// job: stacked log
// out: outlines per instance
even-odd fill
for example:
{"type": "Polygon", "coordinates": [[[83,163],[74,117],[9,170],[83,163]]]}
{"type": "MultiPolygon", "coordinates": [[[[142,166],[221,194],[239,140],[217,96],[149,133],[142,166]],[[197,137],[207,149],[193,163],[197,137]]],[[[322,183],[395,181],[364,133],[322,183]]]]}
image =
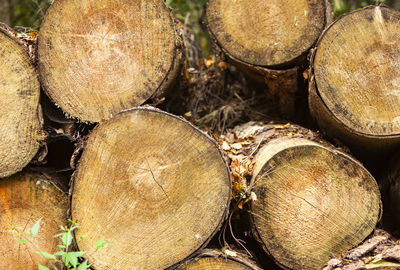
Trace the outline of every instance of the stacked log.
{"type": "Polygon", "coordinates": [[[229,171],[216,143],[198,129],[181,119],[158,110],[147,108],[137,108],[122,113],[95,128],[90,135],[75,175],[72,193],[72,218],[81,225],[76,237],[87,235],[85,239],[78,243],[79,249],[87,251],[85,256],[96,269],[163,269],[175,265],[206,245],[222,224],[228,211],[231,194],[229,171]],[[96,241],[101,238],[111,239],[112,243],[104,250],[95,250],[96,241]]]}
{"type": "Polygon", "coordinates": [[[164,2],[159,0],[126,1],[122,0],[114,1],[107,0],[97,1],[58,1],[54,2],[48,11],[41,27],[38,41],[37,56],[41,83],[48,96],[69,116],[85,122],[98,122],[108,119],[122,110],[141,105],[151,97],[163,95],[175,77],[179,74],[181,58],[179,33],[174,21],[164,2]]]}
{"type": "Polygon", "coordinates": [[[67,223],[68,200],[66,195],[55,183],[55,179],[49,179],[42,174],[29,171],[25,171],[10,177],[0,180],[0,230],[1,234],[0,255],[1,256],[0,265],[0,269],[13,269],[18,270],[33,269],[37,269],[38,263],[50,267],[49,260],[44,258],[35,252],[40,251],[53,253],[59,250],[58,245],[61,243],[53,236],[59,232],[59,226],[67,223]],[[27,235],[34,224],[41,218],[40,229],[37,235],[32,239],[23,243],[18,242],[19,238],[8,231],[14,228],[18,228],[18,232],[23,233],[21,239],[30,239],[27,235]]]}
{"type": "Polygon", "coordinates": [[[180,270],[221,270],[225,269],[240,270],[261,270],[253,261],[249,259],[246,255],[239,253],[235,251],[226,250],[224,252],[217,250],[205,249],[198,255],[194,258],[183,263],[176,268],[180,270]]]}
{"type": "MultiPolygon", "coordinates": [[[[250,183],[242,182],[239,177],[233,178],[234,186],[243,188],[237,192],[238,198],[251,198],[250,212],[253,234],[268,254],[272,256],[280,266],[290,269],[321,269],[332,255],[338,256],[362,242],[374,229],[381,215],[380,193],[376,181],[362,165],[350,156],[323,141],[317,134],[301,127],[289,125],[261,125],[251,123],[235,128],[233,133],[224,137],[228,142],[231,137],[237,137],[233,142],[238,141],[243,144],[241,152],[231,155],[233,173],[247,171],[240,167],[247,163],[252,175],[250,183]]],[[[240,149],[234,142],[231,149],[240,149]]]]}
{"type": "Polygon", "coordinates": [[[40,143],[44,138],[42,127],[40,122],[41,116],[41,112],[39,106],[39,98],[40,88],[38,78],[34,67],[25,48],[19,44],[17,40],[11,34],[12,30],[4,25],[0,25],[0,66],[0,92],[2,97],[0,100],[1,127],[0,134],[1,141],[0,164],[0,177],[5,177],[22,170],[31,160],[35,155],[39,149],[40,143]]]}
{"type": "Polygon", "coordinates": [[[309,102],[312,115],[316,120],[320,128],[332,138],[339,139],[361,157],[378,155],[382,159],[382,153],[392,150],[399,144],[400,121],[399,84],[398,80],[399,74],[400,51],[396,44],[398,39],[400,13],[382,5],[377,5],[358,10],[341,17],[326,30],[318,42],[312,61],[312,77],[310,81],[310,89],[309,102]]]}
{"type": "Polygon", "coordinates": [[[297,112],[295,95],[298,95],[298,78],[302,73],[302,67],[305,63],[308,52],[315,43],[326,26],[332,19],[331,7],[328,1],[313,0],[295,1],[291,0],[265,1],[261,0],[251,1],[209,0],[207,8],[207,20],[210,33],[217,45],[230,60],[253,78],[267,84],[269,91],[279,99],[280,111],[289,117],[294,117],[297,112]]]}

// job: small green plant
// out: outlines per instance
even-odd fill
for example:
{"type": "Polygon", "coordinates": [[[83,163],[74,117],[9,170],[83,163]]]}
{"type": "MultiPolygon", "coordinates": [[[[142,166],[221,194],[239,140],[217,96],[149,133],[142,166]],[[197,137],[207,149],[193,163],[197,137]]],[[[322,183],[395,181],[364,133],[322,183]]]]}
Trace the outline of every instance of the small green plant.
{"type": "MultiPolygon", "coordinates": [[[[73,232],[79,229],[78,225],[74,220],[69,220],[70,226],[60,226],[61,233],[54,235],[54,237],[59,238],[62,244],[58,245],[60,250],[52,254],[44,251],[36,251],[36,253],[45,258],[53,261],[54,265],[60,265],[60,267],[54,266],[51,268],[55,270],[61,269],[74,270],[87,270],[91,269],[87,261],[82,258],[85,252],[83,251],[73,251],[73,232]]],[[[23,233],[23,229],[20,227],[12,227],[9,231],[20,244],[27,243],[25,242],[33,243],[34,238],[38,235],[42,218],[40,218],[27,233],[23,233]]],[[[95,250],[96,251],[107,246],[107,245],[112,242],[103,238],[96,242],[95,250]]],[[[50,270],[48,267],[44,266],[39,263],[38,266],[38,270],[50,270]]],[[[83,236],[76,240],[78,242],[84,240],[85,236],[83,236]]]]}

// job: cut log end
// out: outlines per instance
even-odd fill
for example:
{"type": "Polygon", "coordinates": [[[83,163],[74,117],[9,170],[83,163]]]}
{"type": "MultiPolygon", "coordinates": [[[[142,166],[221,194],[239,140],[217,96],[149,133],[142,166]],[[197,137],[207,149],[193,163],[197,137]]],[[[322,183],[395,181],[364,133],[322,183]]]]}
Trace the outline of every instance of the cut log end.
{"type": "Polygon", "coordinates": [[[182,270],[223,270],[227,269],[236,270],[252,270],[252,268],[238,262],[224,258],[205,257],[207,258],[194,259],[184,265],[181,266],[177,269],[182,270]]]}
{"type": "Polygon", "coordinates": [[[358,244],[372,232],[380,216],[380,195],[378,187],[374,179],[361,165],[345,155],[328,149],[310,141],[302,139],[278,139],[267,144],[257,155],[253,183],[257,200],[253,202],[251,207],[255,234],[258,239],[279,264],[291,269],[321,269],[332,255],[340,255],[358,244]]]}
{"type": "Polygon", "coordinates": [[[37,263],[50,267],[50,261],[42,257],[35,252],[40,251],[45,251],[51,253],[58,251],[59,240],[53,237],[59,232],[59,225],[66,225],[67,219],[68,200],[66,195],[46,178],[42,175],[35,173],[25,172],[0,180],[0,229],[1,233],[0,244],[0,269],[16,269],[14,270],[37,269],[37,263]],[[16,227],[19,232],[24,232],[24,239],[30,228],[42,217],[40,229],[37,236],[32,239],[32,242],[18,243],[19,238],[13,235],[9,230],[16,227]]]}
{"type": "Polygon", "coordinates": [[[245,255],[236,251],[226,250],[223,252],[219,250],[207,249],[203,249],[196,257],[185,262],[179,265],[176,269],[179,270],[222,270],[226,269],[239,270],[262,270],[258,266],[245,255]]]}
{"type": "Polygon", "coordinates": [[[41,27],[38,43],[39,68],[41,81],[48,95],[56,103],[69,115],[82,121],[97,122],[107,119],[125,109],[140,105],[158,91],[162,91],[169,76],[179,66],[174,62],[178,61],[176,48],[178,36],[171,15],[164,2],[159,0],[114,1],[104,0],[94,2],[85,0],[65,1],[58,0],[53,3],[48,12],[41,27]]]}
{"type": "Polygon", "coordinates": [[[76,173],[72,199],[72,217],[81,225],[77,236],[88,235],[84,240],[78,243],[80,249],[88,251],[86,256],[97,270],[107,269],[111,266],[116,269],[163,269],[179,262],[206,244],[220,226],[226,215],[230,199],[230,179],[226,165],[216,144],[201,132],[183,120],[158,110],[139,108],[124,112],[97,127],[91,134],[76,173]],[[94,247],[97,240],[104,237],[113,241],[107,249],[95,251],[94,247]]]}
{"type": "Polygon", "coordinates": [[[399,41],[400,23],[400,12],[382,6],[373,6],[357,11],[342,17],[327,30],[319,41],[314,61],[314,70],[317,89],[322,101],[335,118],[347,128],[360,134],[371,136],[390,136],[400,134],[400,79],[400,49],[397,45],[399,41]]]}
{"type": "Polygon", "coordinates": [[[284,1],[280,0],[268,1],[260,0],[254,1],[240,0],[236,1],[226,0],[209,0],[207,10],[207,18],[210,31],[214,36],[221,47],[236,59],[253,65],[264,66],[276,66],[289,63],[307,52],[317,39],[324,28],[326,20],[325,15],[325,2],[318,0],[304,0],[300,1],[288,0],[284,1]]]}
{"type": "Polygon", "coordinates": [[[0,29],[0,69],[0,93],[2,97],[0,100],[0,123],[1,127],[0,136],[1,140],[0,169],[0,177],[5,177],[21,170],[28,164],[37,152],[39,148],[39,142],[43,137],[39,120],[40,112],[38,111],[40,87],[35,69],[29,58],[28,54],[24,48],[0,29]]]}

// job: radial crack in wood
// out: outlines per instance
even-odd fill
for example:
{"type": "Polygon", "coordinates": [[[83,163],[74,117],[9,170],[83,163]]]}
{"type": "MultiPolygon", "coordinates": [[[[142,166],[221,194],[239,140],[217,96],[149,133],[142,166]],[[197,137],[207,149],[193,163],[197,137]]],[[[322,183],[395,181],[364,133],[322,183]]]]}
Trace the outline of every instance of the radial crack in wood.
{"type": "Polygon", "coordinates": [[[353,12],[341,17],[327,29],[318,42],[316,51],[313,58],[313,79],[310,84],[310,108],[320,127],[332,137],[337,137],[350,145],[361,144],[357,147],[365,151],[364,143],[384,145],[388,143],[399,142],[400,126],[400,67],[400,50],[397,44],[400,38],[400,13],[385,6],[377,5],[353,12]]]}
{"type": "Polygon", "coordinates": [[[254,1],[240,0],[233,1],[229,0],[209,0],[207,10],[207,19],[209,28],[216,40],[223,50],[227,51],[230,56],[251,65],[264,66],[268,66],[272,67],[290,63],[306,53],[317,40],[325,25],[326,21],[326,9],[324,1],[316,0],[272,0],[258,0],[254,1]]]}
{"type": "Polygon", "coordinates": [[[232,172],[233,196],[238,202],[239,209],[248,210],[251,219],[253,234],[264,249],[284,269],[320,269],[334,256],[340,256],[348,250],[362,242],[373,230],[381,215],[380,193],[376,181],[371,175],[359,162],[322,139],[318,133],[289,123],[285,124],[266,124],[251,122],[238,126],[221,136],[223,146],[231,160],[230,167],[232,172]],[[246,202],[251,204],[246,208],[246,202]]]}
{"type": "Polygon", "coordinates": [[[251,212],[254,224],[255,234],[264,247],[274,258],[279,264],[291,269],[320,269],[329,260],[332,255],[340,255],[358,244],[372,232],[380,216],[380,194],[377,184],[374,179],[362,165],[343,153],[330,149],[311,141],[300,138],[289,139],[283,138],[271,141],[259,151],[255,159],[254,173],[251,185],[258,199],[251,204],[251,212]]]}
{"type": "Polygon", "coordinates": [[[328,0],[258,0],[254,1],[240,0],[209,0],[207,8],[207,25],[212,38],[217,47],[237,66],[246,74],[252,83],[256,82],[263,88],[267,87],[266,95],[271,95],[277,104],[282,115],[289,119],[301,118],[305,110],[301,105],[306,99],[305,85],[301,75],[306,65],[307,55],[310,49],[316,42],[325,27],[331,20],[331,7],[328,0]]]}
{"type": "Polygon", "coordinates": [[[0,155],[0,177],[5,177],[22,170],[28,164],[38,151],[40,142],[43,138],[42,128],[39,120],[42,114],[38,111],[40,88],[38,78],[34,67],[29,58],[27,51],[12,38],[7,34],[9,30],[0,25],[0,93],[2,97],[0,100],[0,124],[1,128],[0,133],[0,144],[1,148],[0,155]]]}
{"type": "Polygon", "coordinates": [[[119,114],[96,127],[91,133],[74,178],[74,187],[72,191],[72,216],[81,226],[76,236],[87,235],[86,239],[78,243],[80,249],[88,252],[84,255],[96,269],[163,269],[178,263],[205,245],[219,228],[226,215],[230,199],[231,184],[226,164],[215,142],[210,138],[184,120],[157,110],[146,108],[136,108],[119,114]],[[107,248],[95,251],[94,247],[97,240],[103,237],[112,241],[107,248]]]}
{"type": "Polygon", "coordinates": [[[56,0],[49,9],[41,27],[38,42],[38,55],[40,78],[44,88],[51,99],[57,104],[69,115],[82,121],[97,122],[107,119],[119,112],[142,104],[152,96],[164,91],[170,84],[172,75],[176,76],[180,61],[179,57],[178,46],[180,38],[173,19],[164,2],[160,0],[134,0],[130,1],[120,0],[115,1],[105,0],[96,1],[82,0],[67,1],[63,0],[56,0]]]}

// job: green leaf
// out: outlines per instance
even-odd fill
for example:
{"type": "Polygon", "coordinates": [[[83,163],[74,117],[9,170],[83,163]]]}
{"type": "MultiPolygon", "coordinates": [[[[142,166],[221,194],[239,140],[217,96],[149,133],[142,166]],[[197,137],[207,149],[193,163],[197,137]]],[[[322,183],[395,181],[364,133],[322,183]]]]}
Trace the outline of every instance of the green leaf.
{"type": "Polygon", "coordinates": [[[81,263],[77,269],[78,270],[86,270],[90,269],[90,265],[87,264],[87,260],[85,260],[85,261],[81,263]]]}
{"type": "Polygon", "coordinates": [[[77,266],[78,262],[78,258],[82,256],[83,256],[84,252],[67,252],[64,259],[64,264],[68,265],[69,264],[73,266],[75,268],[77,266]]]}
{"type": "Polygon", "coordinates": [[[52,254],[45,252],[37,251],[36,253],[47,259],[57,260],[56,259],[56,257],[52,254]]]}
{"type": "Polygon", "coordinates": [[[28,241],[24,239],[20,239],[19,238],[18,243],[24,243],[28,241]]]}
{"type": "Polygon", "coordinates": [[[68,252],[63,251],[59,251],[55,253],[54,254],[54,255],[59,256],[66,256],[64,255],[68,252]]]}
{"type": "Polygon", "coordinates": [[[32,227],[30,231],[31,233],[32,234],[29,236],[34,237],[38,234],[40,227],[40,223],[42,219],[41,217],[32,227]]]}
{"type": "Polygon", "coordinates": [[[65,233],[64,237],[66,237],[63,239],[63,243],[66,245],[67,249],[72,243],[73,237],[70,229],[69,231],[65,233]]]}
{"type": "Polygon", "coordinates": [[[38,270],[50,270],[48,267],[44,266],[39,263],[38,266],[38,270]]]}
{"type": "Polygon", "coordinates": [[[95,248],[97,250],[98,250],[104,247],[105,245],[105,239],[103,238],[98,241],[97,242],[95,248]]]}

